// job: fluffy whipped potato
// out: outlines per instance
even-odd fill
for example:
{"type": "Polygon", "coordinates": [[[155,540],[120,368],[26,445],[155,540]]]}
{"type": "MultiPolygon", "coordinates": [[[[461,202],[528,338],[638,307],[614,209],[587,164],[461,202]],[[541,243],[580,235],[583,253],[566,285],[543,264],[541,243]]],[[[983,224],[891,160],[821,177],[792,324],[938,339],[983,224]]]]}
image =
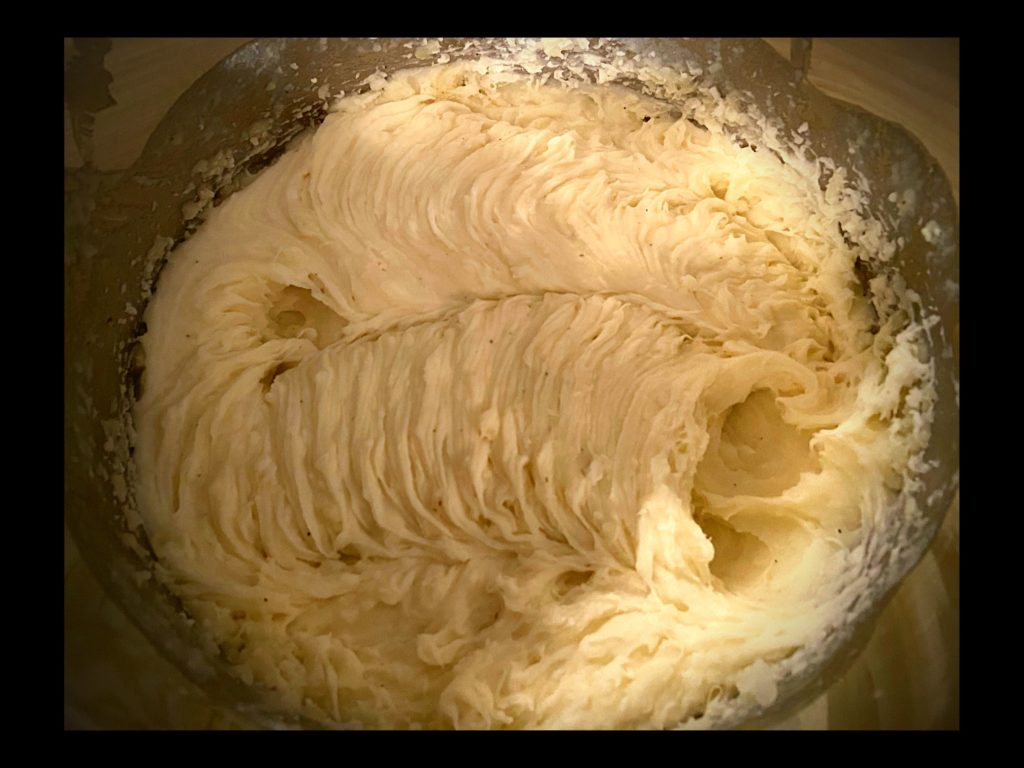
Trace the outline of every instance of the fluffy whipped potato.
{"type": "Polygon", "coordinates": [[[857,548],[886,515],[915,449],[898,419],[903,400],[928,369],[911,343],[875,314],[853,270],[858,250],[845,243],[819,181],[680,115],[672,107],[614,86],[569,88],[451,66],[403,73],[378,92],[343,100],[320,128],[223,205],[171,257],[146,312],[144,389],[135,411],[140,511],[164,577],[246,680],[276,692],[282,707],[323,721],[381,727],[670,727],[701,716],[713,702],[776,696],[771,666],[835,626],[852,589],[857,548]]]}

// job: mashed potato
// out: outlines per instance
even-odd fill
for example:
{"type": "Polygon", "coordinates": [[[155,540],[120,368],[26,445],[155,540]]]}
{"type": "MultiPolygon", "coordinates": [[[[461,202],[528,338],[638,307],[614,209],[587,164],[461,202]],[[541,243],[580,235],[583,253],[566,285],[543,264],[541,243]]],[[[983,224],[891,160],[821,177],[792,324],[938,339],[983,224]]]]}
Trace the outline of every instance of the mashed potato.
{"type": "Polygon", "coordinates": [[[857,548],[888,513],[915,450],[897,417],[908,392],[930,371],[912,341],[874,313],[819,180],[632,91],[613,86],[569,88],[452,65],[403,73],[379,91],[343,100],[316,131],[223,205],[172,255],[146,313],[146,369],[136,414],[140,510],[164,577],[246,680],[275,692],[281,707],[329,723],[357,722],[370,727],[667,727],[698,718],[714,701],[775,698],[773,666],[839,622],[854,582],[857,548]]]}

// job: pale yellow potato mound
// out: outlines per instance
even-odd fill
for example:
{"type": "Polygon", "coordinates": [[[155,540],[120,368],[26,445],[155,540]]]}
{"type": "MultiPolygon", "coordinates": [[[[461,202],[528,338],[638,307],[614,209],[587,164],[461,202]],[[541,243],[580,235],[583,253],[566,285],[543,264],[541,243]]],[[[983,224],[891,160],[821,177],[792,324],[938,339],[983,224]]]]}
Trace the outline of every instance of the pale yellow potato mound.
{"type": "Polygon", "coordinates": [[[909,454],[891,419],[920,368],[909,352],[888,366],[871,326],[875,319],[818,181],[671,112],[668,106],[616,87],[566,88],[450,67],[399,75],[382,91],[343,101],[317,131],[220,207],[171,258],[146,314],[144,390],[136,411],[140,509],[165,575],[190,612],[219,642],[243,679],[277,691],[282,707],[325,721],[381,727],[667,727],[702,714],[711,700],[776,695],[769,663],[787,657],[836,622],[856,543],[884,516],[909,454]]]}

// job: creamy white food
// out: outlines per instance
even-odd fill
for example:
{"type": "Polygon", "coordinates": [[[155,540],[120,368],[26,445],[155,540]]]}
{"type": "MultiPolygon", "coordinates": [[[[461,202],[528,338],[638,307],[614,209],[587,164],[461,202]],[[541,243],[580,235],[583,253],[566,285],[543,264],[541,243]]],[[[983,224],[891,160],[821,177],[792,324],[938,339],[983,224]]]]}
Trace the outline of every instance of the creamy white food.
{"type": "Polygon", "coordinates": [[[669,727],[700,716],[712,701],[741,696],[771,702],[775,687],[768,669],[835,624],[851,582],[851,552],[886,515],[916,446],[898,422],[902,401],[927,369],[912,344],[876,320],[819,181],[686,119],[666,105],[613,86],[568,88],[506,77],[497,80],[454,66],[401,75],[380,92],[343,101],[318,130],[223,205],[172,255],[146,313],[146,369],[136,415],[140,511],[165,578],[247,681],[275,692],[282,707],[328,723],[358,722],[371,727],[669,727]]]}

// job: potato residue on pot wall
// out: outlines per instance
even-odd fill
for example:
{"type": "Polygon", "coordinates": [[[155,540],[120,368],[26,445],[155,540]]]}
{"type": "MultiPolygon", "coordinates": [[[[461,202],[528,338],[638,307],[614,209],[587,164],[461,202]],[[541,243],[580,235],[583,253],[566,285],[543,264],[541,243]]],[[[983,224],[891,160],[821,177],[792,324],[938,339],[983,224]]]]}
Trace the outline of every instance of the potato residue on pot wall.
{"type": "Polygon", "coordinates": [[[740,700],[773,701],[776,681],[773,664],[834,629],[856,595],[866,533],[880,527],[928,436],[931,364],[920,359],[919,330],[899,311],[878,318],[854,271],[859,248],[844,243],[836,218],[849,215],[814,178],[638,94],[613,86],[570,88],[454,65],[402,73],[376,92],[343,100],[317,131],[219,208],[170,259],[146,314],[146,370],[136,416],[139,511],[167,579],[193,616],[217,638],[241,678],[275,691],[283,708],[328,722],[387,727],[665,727],[721,713],[740,700]]]}

